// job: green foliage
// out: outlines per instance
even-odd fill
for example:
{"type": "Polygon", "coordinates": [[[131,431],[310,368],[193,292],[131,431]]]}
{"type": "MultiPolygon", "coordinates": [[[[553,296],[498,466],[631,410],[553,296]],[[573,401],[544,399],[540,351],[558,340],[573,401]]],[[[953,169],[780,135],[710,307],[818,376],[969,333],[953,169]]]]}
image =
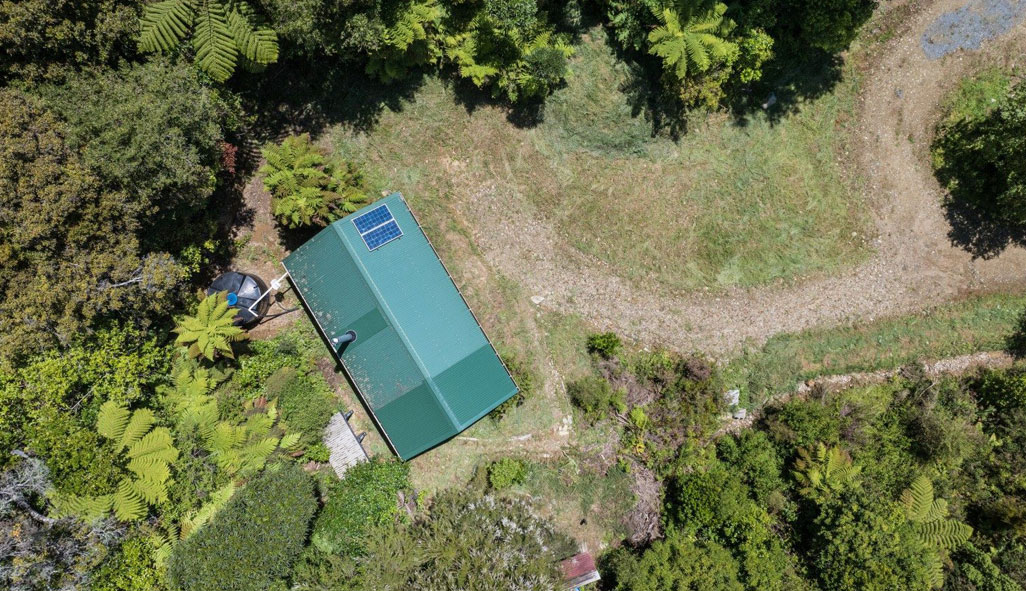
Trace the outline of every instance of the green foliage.
{"type": "Polygon", "coordinates": [[[955,549],[966,543],[972,535],[973,529],[968,525],[948,517],[948,505],[946,500],[935,498],[932,481],[927,477],[922,475],[914,480],[911,486],[902,493],[900,501],[905,510],[907,518],[913,523],[914,530],[921,540],[942,549],[955,549]]]}
{"type": "Polygon", "coordinates": [[[994,564],[992,554],[979,549],[974,545],[968,542],[955,556],[956,568],[955,572],[951,574],[946,582],[946,587],[958,591],[1021,591],[1022,587],[1017,584],[1012,578],[1003,573],[999,567],[994,564]]]}
{"type": "Polygon", "coordinates": [[[441,55],[441,49],[438,42],[438,30],[444,13],[436,0],[416,0],[397,3],[392,18],[383,19],[379,45],[368,57],[366,72],[386,82],[393,82],[408,77],[411,69],[436,62],[441,55]]]}
{"type": "Polygon", "coordinates": [[[178,458],[179,452],[174,446],[171,432],[165,427],[153,427],[156,415],[150,410],[145,408],[133,411],[112,401],[107,401],[101,407],[97,418],[96,429],[99,434],[112,442],[114,453],[126,455],[126,470],[132,474],[122,477],[111,494],[99,496],[68,496],[60,500],[64,510],[91,518],[101,516],[110,511],[121,521],[135,521],[146,515],[148,506],[167,501],[167,489],[171,475],[171,465],[178,458]]]}
{"type": "Polygon", "coordinates": [[[114,65],[119,59],[133,55],[131,39],[138,27],[138,2],[131,0],[20,0],[0,3],[0,53],[5,57],[0,63],[0,81],[18,78],[33,82],[59,79],[78,68],[94,65],[114,65]]]}
{"type": "Polygon", "coordinates": [[[657,541],[639,556],[624,549],[617,550],[607,561],[608,572],[603,575],[612,579],[611,591],[701,591],[706,590],[729,591],[742,591],[746,588],[737,579],[738,565],[731,553],[715,542],[697,541],[690,537],[675,533],[666,539],[657,541]]]}
{"type": "Polygon", "coordinates": [[[121,543],[117,550],[94,572],[89,590],[94,591],[155,591],[163,588],[163,572],[154,562],[152,555],[155,549],[149,539],[144,537],[133,537],[121,543]]]}
{"type": "Polygon", "coordinates": [[[856,484],[861,467],[854,464],[846,451],[838,447],[828,447],[821,442],[814,447],[806,447],[799,449],[792,474],[799,487],[799,493],[817,503],[828,503],[856,484]]]}
{"type": "Polygon", "coordinates": [[[767,504],[771,496],[786,489],[786,484],[781,475],[783,471],[783,460],[764,431],[744,430],[736,435],[722,437],[716,443],[716,453],[719,460],[730,467],[749,488],[754,499],[759,503],[767,504]]]}
{"type": "Polygon", "coordinates": [[[343,479],[333,486],[323,509],[317,518],[311,538],[311,543],[322,552],[345,555],[361,555],[368,541],[366,537],[368,530],[376,525],[392,524],[398,514],[399,509],[397,493],[409,487],[409,470],[406,464],[374,460],[349,468],[343,479]]]}
{"type": "Polygon", "coordinates": [[[931,589],[936,578],[936,565],[931,551],[910,528],[902,526],[903,518],[900,509],[881,508],[875,511],[856,502],[842,502],[830,506],[816,520],[817,533],[813,563],[822,590],[829,591],[860,589],[871,591],[882,591],[890,589],[925,590],[931,589]]]}
{"type": "Polygon", "coordinates": [[[231,343],[245,340],[248,336],[245,330],[233,322],[239,310],[228,305],[226,291],[207,296],[200,302],[195,315],[180,318],[173,332],[177,333],[176,344],[185,347],[189,358],[203,357],[212,361],[220,354],[234,359],[231,343]]]}
{"type": "Polygon", "coordinates": [[[462,11],[446,21],[442,39],[443,63],[452,66],[460,76],[480,88],[489,89],[493,97],[502,97],[513,103],[542,98],[554,90],[569,75],[568,58],[574,53],[568,37],[556,31],[543,19],[535,0],[485,0],[468,14],[462,11]]]}
{"type": "Polygon", "coordinates": [[[622,344],[621,340],[617,334],[612,332],[593,334],[588,336],[586,344],[589,353],[596,354],[606,359],[610,359],[619,355],[622,349],[622,344]]]}
{"type": "Polygon", "coordinates": [[[171,588],[183,591],[263,591],[280,581],[290,573],[294,562],[302,551],[310,522],[318,507],[311,479],[299,468],[286,465],[277,470],[265,471],[247,484],[204,526],[174,548],[168,566],[168,580],[171,588]]]}
{"type": "Polygon", "coordinates": [[[528,472],[528,468],[527,464],[524,460],[512,458],[503,458],[490,464],[487,469],[489,486],[496,491],[507,489],[515,485],[522,484],[526,479],[528,472]]]}
{"type": "Polygon", "coordinates": [[[288,431],[301,434],[301,440],[304,446],[313,444],[321,440],[325,428],[333,415],[340,407],[327,383],[318,375],[303,375],[290,368],[284,368],[271,376],[265,389],[265,395],[270,399],[277,399],[279,411],[288,431]]]}
{"type": "Polygon", "coordinates": [[[997,100],[999,106],[988,113],[967,113],[968,117],[942,122],[938,129],[932,148],[935,173],[938,179],[949,191],[951,203],[976,210],[999,223],[1016,228],[1026,226],[1026,161],[1026,87],[1020,84],[1010,90],[1007,96],[997,100]]]}
{"type": "Polygon", "coordinates": [[[273,213],[280,223],[290,228],[314,225],[324,226],[355,210],[369,199],[364,190],[362,175],[352,163],[328,160],[313,143],[308,134],[287,137],[280,145],[268,144],[261,152],[268,163],[259,170],[264,176],[264,186],[273,196],[273,213]]]}
{"type": "Polygon", "coordinates": [[[100,177],[106,187],[132,195],[132,219],[139,225],[138,234],[145,245],[178,253],[186,245],[200,245],[210,238],[212,218],[217,212],[209,212],[209,201],[215,190],[225,134],[238,126],[241,115],[237,106],[203,83],[195,70],[187,65],[157,59],[145,64],[124,65],[116,70],[95,70],[73,76],[59,86],[48,86],[40,90],[49,105],[67,122],[67,141],[70,147],[81,152],[83,164],[100,177]],[[173,226],[176,232],[164,231],[173,226]]]}
{"type": "Polygon", "coordinates": [[[502,403],[488,414],[494,421],[501,421],[506,414],[513,409],[522,406],[534,391],[535,385],[532,369],[528,363],[514,353],[508,352],[499,354],[503,363],[518,387],[518,392],[512,397],[502,403]]]}
{"type": "Polygon", "coordinates": [[[396,528],[391,525],[372,532],[367,538],[365,559],[362,564],[359,582],[366,589],[408,589],[412,591],[455,589],[466,591],[489,591],[497,589],[549,589],[558,587],[562,581],[557,562],[577,551],[570,540],[555,531],[552,525],[538,516],[525,501],[488,496],[477,498],[466,493],[444,492],[435,498],[426,519],[396,528]]]}
{"type": "Polygon", "coordinates": [[[845,50],[856,37],[861,27],[871,16],[877,5],[876,0],[792,0],[783,3],[785,10],[781,12],[781,21],[790,14],[796,16],[792,24],[798,29],[797,38],[809,46],[833,53],[845,50]]]}
{"type": "Polygon", "coordinates": [[[1026,408],[1026,373],[1016,370],[1010,371],[984,371],[974,383],[974,389],[982,405],[996,410],[1000,412],[1009,412],[1016,409],[1026,408]]]}
{"type": "Polygon", "coordinates": [[[611,410],[623,412],[626,408],[623,391],[614,391],[606,379],[596,376],[589,376],[567,384],[567,392],[574,405],[584,411],[586,417],[592,420],[596,420],[603,417],[611,410]]]}
{"type": "Polygon", "coordinates": [[[688,12],[680,12],[675,8],[665,8],[655,15],[660,24],[648,34],[649,52],[663,59],[665,69],[676,77],[678,82],[685,83],[692,76],[709,71],[713,67],[733,61],[737,57],[739,50],[737,45],[726,40],[734,25],[724,17],[728,6],[718,2],[710,7],[705,3],[690,4],[688,12]]]}
{"type": "Polygon", "coordinates": [[[0,193],[6,196],[0,204],[0,217],[6,221],[0,232],[0,250],[5,258],[0,274],[0,356],[6,364],[27,353],[70,343],[75,335],[87,332],[105,316],[118,314],[143,316],[156,311],[175,297],[175,289],[184,276],[183,270],[165,253],[144,253],[135,234],[133,204],[127,194],[107,190],[65,141],[65,127],[36,100],[13,90],[0,91],[0,193]]]}
{"type": "Polygon", "coordinates": [[[238,65],[254,70],[277,61],[279,49],[276,32],[264,24],[263,20],[244,0],[161,0],[144,6],[139,39],[139,50],[145,52],[169,52],[179,47],[187,38],[191,38],[196,65],[216,81],[223,82],[230,78],[238,65]]]}

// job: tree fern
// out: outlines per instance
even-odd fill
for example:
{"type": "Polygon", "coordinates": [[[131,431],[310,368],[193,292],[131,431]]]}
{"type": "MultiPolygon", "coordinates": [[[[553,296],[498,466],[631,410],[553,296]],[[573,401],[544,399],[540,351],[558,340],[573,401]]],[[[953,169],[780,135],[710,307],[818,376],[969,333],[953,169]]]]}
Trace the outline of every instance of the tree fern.
{"type": "Polygon", "coordinates": [[[723,17],[728,7],[720,2],[709,8],[707,3],[697,3],[702,8],[697,10],[688,6],[676,8],[664,8],[654,14],[661,24],[648,34],[649,52],[661,58],[667,71],[672,73],[681,82],[687,81],[689,76],[707,71],[717,63],[729,62],[737,56],[739,49],[737,45],[725,39],[733,27],[733,23],[723,17]]]}
{"type": "Polygon", "coordinates": [[[206,297],[199,305],[196,315],[181,318],[174,331],[178,336],[175,343],[187,347],[187,353],[190,358],[203,357],[212,361],[219,355],[235,358],[230,343],[248,339],[246,331],[233,323],[239,309],[231,308],[227,302],[225,291],[206,297]]]}
{"type": "Polygon", "coordinates": [[[261,67],[277,61],[278,55],[277,34],[269,28],[249,4],[240,0],[164,0],[144,6],[138,47],[144,52],[168,52],[180,46],[190,36],[197,66],[217,81],[223,82],[231,76],[240,62],[248,66],[261,67]]]}
{"type": "Polygon", "coordinates": [[[968,541],[974,531],[971,527],[950,517],[946,499],[935,499],[932,481],[922,474],[901,494],[900,501],[905,510],[906,515],[920,539],[941,549],[954,549],[968,541]]]}
{"type": "Polygon", "coordinates": [[[135,411],[125,427],[121,437],[117,441],[117,450],[120,451],[137,443],[148,433],[155,420],[155,415],[151,410],[143,408],[135,411]]]}
{"type": "Polygon", "coordinates": [[[258,171],[264,175],[264,187],[272,196],[272,208],[275,218],[284,225],[291,228],[313,225],[325,225],[357,209],[358,205],[368,201],[362,176],[358,169],[350,163],[331,161],[325,157],[313,143],[308,134],[287,137],[280,145],[266,145],[261,152],[268,163],[258,171]]]}
{"type": "Polygon", "coordinates": [[[107,401],[101,405],[98,415],[96,427],[99,434],[104,437],[113,441],[120,442],[130,418],[131,418],[131,413],[127,408],[112,401],[107,401]]]}
{"type": "Polygon", "coordinates": [[[141,494],[133,487],[130,479],[122,479],[119,483],[116,493],[112,496],[112,506],[115,516],[122,521],[134,521],[144,516],[146,512],[147,506],[141,494]]]}
{"type": "Polygon", "coordinates": [[[803,448],[799,450],[794,469],[792,473],[799,486],[799,493],[820,503],[831,499],[834,495],[852,484],[860,471],[860,467],[853,464],[849,455],[839,447],[827,447],[822,442],[813,448],[803,448]]]}

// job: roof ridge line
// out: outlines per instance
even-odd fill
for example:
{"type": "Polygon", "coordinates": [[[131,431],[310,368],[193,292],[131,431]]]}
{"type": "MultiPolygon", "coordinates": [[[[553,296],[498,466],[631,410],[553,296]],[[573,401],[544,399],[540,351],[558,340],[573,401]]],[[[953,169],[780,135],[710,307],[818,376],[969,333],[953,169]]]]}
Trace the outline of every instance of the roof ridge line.
{"type": "MultiPolygon", "coordinates": [[[[361,258],[355,251],[358,245],[353,245],[337,225],[331,224],[331,228],[347,250],[364,280],[370,289],[377,303],[384,313],[393,329],[399,337],[405,349],[419,369],[437,401],[445,412],[453,427],[457,429],[463,428],[435,383],[433,377],[415,349],[387,303],[383,297],[377,285],[368,272],[361,258]]],[[[400,192],[394,192],[380,201],[383,202],[394,195],[399,195],[398,201],[409,210],[400,192]]],[[[419,223],[415,220],[419,228],[419,223]]]]}

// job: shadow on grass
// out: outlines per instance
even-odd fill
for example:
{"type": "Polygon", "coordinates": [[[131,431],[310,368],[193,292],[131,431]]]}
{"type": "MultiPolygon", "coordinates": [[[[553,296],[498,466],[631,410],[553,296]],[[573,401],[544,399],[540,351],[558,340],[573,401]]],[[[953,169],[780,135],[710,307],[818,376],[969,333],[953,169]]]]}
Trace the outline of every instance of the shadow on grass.
{"type": "Polygon", "coordinates": [[[806,46],[778,48],[774,57],[763,66],[763,76],[760,80],[749,85],[728,90],[728,95],[734,97],[727,106],[738,125],[745,126],[755,113],[763,112],[772,124],[798,113],[804,104],[832,93],[843,77],[843,60],[840,56],[806,46]]]}
{"type": "Polygon", "coordinates": [[[958,246],[976,258],[989,259],[997,256],[1007,248],[1014,245],[1026,246],[1026,229],[1008,225],[993,210],[960,198],[953,194],[945,200],[945,216],[950,224],[949,237],[953,245],[958,246]]]}

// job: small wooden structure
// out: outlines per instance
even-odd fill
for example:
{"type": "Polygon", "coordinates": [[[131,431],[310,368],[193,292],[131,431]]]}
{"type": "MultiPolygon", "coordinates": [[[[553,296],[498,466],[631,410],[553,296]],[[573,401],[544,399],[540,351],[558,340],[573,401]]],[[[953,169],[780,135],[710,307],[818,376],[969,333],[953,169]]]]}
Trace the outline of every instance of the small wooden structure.
{"type": "Polygon", "coordinates": [[[566,585],[570,591],[579,591],[584,586],[596,582],[600,580],[600,575],[598,571],[593,557],[588,552],[583,552],[565,560],[561,564],[561,568],[563,572],[566,585]]]}
{"type": "Polygon", "coordinates": [[[368,456],[362,445],[364,434],[357,436],[347,421],[352,416],[352,410],[345,414],[337,413],[332,417],[324,432],[324,444],[330,450],[329,462],[339,478],[343,477],[344,473],[351,467],[361,462],[368,460],[368,456]]]}

